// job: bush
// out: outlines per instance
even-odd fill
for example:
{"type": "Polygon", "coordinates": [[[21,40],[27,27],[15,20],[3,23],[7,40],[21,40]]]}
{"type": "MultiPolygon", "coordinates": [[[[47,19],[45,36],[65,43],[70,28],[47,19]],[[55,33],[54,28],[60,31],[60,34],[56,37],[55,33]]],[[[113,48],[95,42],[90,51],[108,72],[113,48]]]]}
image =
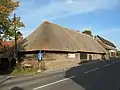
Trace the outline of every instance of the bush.
{"type": "Polygon", "coordinates": [[[120,51],[117,51],[117,56],[120,57],[120,51]]]}
{"type": "Polygon", "coordinates": [[[34,68],[30,69],[31,68],[25,69],[21,69],[21,70],[16,66],[12,72],[11,71],[11,75],[20,75],[29,74],[33,74],[37,73],[38,68],[34,68]]]}

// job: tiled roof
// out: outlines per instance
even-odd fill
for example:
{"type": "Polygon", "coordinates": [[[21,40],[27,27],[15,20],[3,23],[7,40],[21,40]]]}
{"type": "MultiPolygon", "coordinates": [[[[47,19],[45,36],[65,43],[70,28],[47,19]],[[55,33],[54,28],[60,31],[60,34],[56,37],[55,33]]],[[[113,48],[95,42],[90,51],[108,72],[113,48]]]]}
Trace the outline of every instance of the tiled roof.
{"type": "MultiPolygon", "coordinates": [[[[1,41],[0,39],[0,48],[2,48],[4,46],[12,47],[14,44],[15,43],[14,40],[6,41],[1,41]]],[[[18,42],[22,41],[20,40],[16,41],[18,42]]]]}

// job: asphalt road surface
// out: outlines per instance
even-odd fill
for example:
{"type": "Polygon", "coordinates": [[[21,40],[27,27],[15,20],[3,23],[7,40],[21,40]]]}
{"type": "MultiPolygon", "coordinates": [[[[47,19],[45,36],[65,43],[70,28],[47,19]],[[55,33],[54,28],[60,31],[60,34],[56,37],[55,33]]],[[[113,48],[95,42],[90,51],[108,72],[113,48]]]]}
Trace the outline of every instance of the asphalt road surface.
{"type": "Polygon", "coordinates": [[[108,61],[99,61],[95,63],[91,63],[85,64],[75,67],[71,68],[68,70],[64,72],[55,75],[47,76],[49,77],[44,77],[34,76],[36,77],[31,76],[27,77],[15,78],[4,81],[0,83],[0,90],[120,90],[120,60],[110,60],[108,61]]]}

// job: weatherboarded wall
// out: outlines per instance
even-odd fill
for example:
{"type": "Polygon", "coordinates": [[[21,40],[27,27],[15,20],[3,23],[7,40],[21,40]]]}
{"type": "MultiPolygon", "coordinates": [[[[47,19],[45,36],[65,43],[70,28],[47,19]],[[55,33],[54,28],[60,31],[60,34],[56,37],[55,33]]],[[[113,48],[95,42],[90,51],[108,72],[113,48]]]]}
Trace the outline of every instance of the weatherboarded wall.
{"type": "Polygon", "coordinates": [[[83,61],[88,60],[101,60],[102,56],[101,54],[90,54],[86,53],[86,55],[83,55],[83,52],[82,54],[80,53],[61,53],[63,54],[59,53],[56,54],[46,53],[44,60],[45,60],[45,65],[47,69],[52,68],[63,68],[61,67],[65,68],[63,67],[73,66],[78,64],[83,61]],[[81,54],[83,56],[81,59],[81,54]]]}
{"type": "Polygon", "coordinates": [[[100,54],[87,54],[87,60],[101,60],[102,59],[102,55],[100,54]]]}
{"type": "MultiPolygon", "coordinates": [[[[44,59],[43,57],[44,61],[43,60],[42,64],[44,67],[42,68],[49,69],[58,68],[62,68],[71,67],[77,65],[81,62],[85,60],[101,60],[102,56],[101,54],[95,54],[81,53],[45,53],[44,55],[44,59]]],[[[30,59],[23,59],[25,60],[21,63],[24,64],[30,64],[35,67],[39,66],[38,65],[38,62],[36,58],[32,58],[30,59]]]]}
{"type": "Polygon", "coordinates": [[[45,65],[47,69],[54,68],[63,68],[61,67],[65,68],[63,67],[73,66],[79,63],[80,63],[80,54],[78,53],[67,53],[69,54],[65,53],[59,53],[55,54],[47,53],[45,55],[44,61],[45,59],[45,65]]]}

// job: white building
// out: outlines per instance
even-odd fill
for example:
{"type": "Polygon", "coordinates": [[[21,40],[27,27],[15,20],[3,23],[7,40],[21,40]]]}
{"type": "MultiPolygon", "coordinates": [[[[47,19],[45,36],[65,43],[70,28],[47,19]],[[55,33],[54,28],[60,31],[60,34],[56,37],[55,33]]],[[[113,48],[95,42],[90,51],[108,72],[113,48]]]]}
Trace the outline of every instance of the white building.
{"type": "Polygon", "coordinates": [[[115,45],[111,42],[97,35],[96,37],[95,35],[95,38],[99,44],[105,48],[109,55],[109,57],[116,57],[116,54],[117,50],[115,45]]]}

